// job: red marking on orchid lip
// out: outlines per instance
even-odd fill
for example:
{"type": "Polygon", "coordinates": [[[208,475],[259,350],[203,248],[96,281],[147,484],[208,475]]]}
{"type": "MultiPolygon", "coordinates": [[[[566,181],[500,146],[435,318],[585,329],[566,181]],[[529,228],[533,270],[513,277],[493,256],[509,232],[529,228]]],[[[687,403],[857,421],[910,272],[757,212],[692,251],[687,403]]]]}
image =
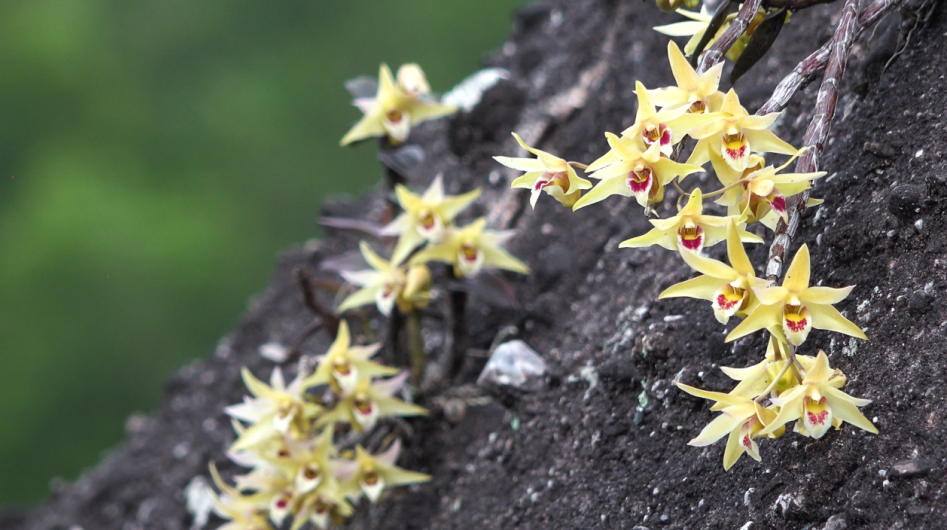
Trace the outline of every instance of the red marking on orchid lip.
{"type": "Polygon", "coordinates": [[[436,220],[434,215],[431,211],[424,210],[421,214],[420,218],[420,222],[423,227],[427,230],[431,229],[435,226],[436,220]]]}
{"type": "Polygon", "coordinates": [[[693,226],[689,227],[681,227],[678,231],[678,238],[681,245],[690,250],[697,251],[700,249],[703,244],[704,237],[702,228],[699,226],[693,226]]]}
{"type": "Polygon", "coordinates": [[[570,185],[567,175],[563,172],[552,173],[546,172],[539,177],[533,186],[533,191],[539,191],[544,189],[549,186],[558,186],[563,189],[563,193],[568,192],[570,185]]]}
{"type": "Polygon", "coordinates": [[[702,235],[696,238],[692,239],[688,239],[682,238],[681,242],[686,249],[697,251],[700,247],[703,239],[702,235]]]}
{"type": "Polygon", "coordinates": [[[773,198],[770,202],[774,210],[781,213],[786,211],[786,202],[784,196],[778,196],[773,198]]]}
{"type": "Polygon", "coordinates": [[[671,136],[669,128],[664,124],[660,124],[656,127],[652,126],[650,130],[647,129],[642,132],[642,138],[646,145],[651,145],[656,141],[660,141],[660,145],[664,146],[670,143],[671,136]]]}
{"type": "Polygon", "coordinates": [[[748,146],[744,144],[744,145],[737,149],[724,148],[730,158],[735,159],[742,159],[747,150],[748,146]]]}
{"type": "Polygon", "coordinates": [[[807,412],[808,419],[811,424],[818,425],[824,424],[828,416],[828,410],[823,410],[818,413],[807,412]]]}
{"type": "Polygon", "coordinates": [[[652,184],[652,178],[649,171],[642,180],[641,175],[634,172],[629,172],[626,181],[629,188],[634,194],[641,193],[648,191],[652,184]]]}
{"type": "Polygon", "coordinates": [[[787,318],[785,322],[790,331],[795,332],[802,332],[806,327],[807,323],[807,319],[803,318],[797,321],[792,320],[787,318]]]}
{"type": "Polygon", "coordinates": [[[393,123],[397,123],[401,121],[403,117],[402,111],[396,110],[391,110],[387,112],[386,116],[389,122],[393,123]]]}
{"type": "Polygon", "coordinates": [[[477,260],[479,253],[477,248],[473,246],[468,244],[461,245],[461,253],[466,261],[473,263],[477,260]]]}
{"type": "Polygon", "coordinates": [[[285,500],[281,499],[282,500],[277,501],[276,505],[278,509],[285,509],[289,503],[285,500]]]}
{"type": "Polygon", "coordinates": [[[724,310],[728,310],[732,308],[738,304],[742,302],[742,297],[741,299],[731,300],[724,294],[717,295],[717,303],[720,308],[724,310]]]}
{"type": "Polygon", "coordinates": [[[747,434],[748,435],[744,435],[742,442],[743,446],[748,449],[752,447],[751,437],[747,434]]]}

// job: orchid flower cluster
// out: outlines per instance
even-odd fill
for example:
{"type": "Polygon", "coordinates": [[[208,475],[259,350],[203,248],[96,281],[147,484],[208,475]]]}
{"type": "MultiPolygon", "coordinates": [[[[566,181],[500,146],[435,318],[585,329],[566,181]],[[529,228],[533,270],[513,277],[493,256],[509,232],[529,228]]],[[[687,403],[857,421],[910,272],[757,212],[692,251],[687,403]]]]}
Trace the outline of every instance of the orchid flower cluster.
{"type": "Polygon", "coordinates": [[[605,133],[610,150],[589,165],[568,161],[530,146],[514,133],[517,142],[537,158],[494,157],[501,164],[526,173],[512,182],[512,188],[530,188],[533,208],[542,192],[575,211],[615,195],[633,197],[649,216],[663,200],[667,186],[674,186],[687,201],[674,216],[650,220],[653,230],[620,243],[621,248],[637,248],[657,245],[678,253],[687,265],[701,275],[665,289],[658,298],[688,297],[710,301],[716,319],[725,325],[733,316],[744,320],[726,336],[727,343],[765,328],[770,334],[769,346],[762,362],[747,368],[722,368],[738,384],[730,393],[710,392],[678,383],[683,391],[715,402],[710,410],[722,412],[689,444],[702,447],[728,436],[723,466],[728,470],[744,452],[760,461],[756,439],[782,437],[787,423],[794,422],[795,433],[820,439],[831,425],[839,428],[844,421],[875,434],[877,430],[857,409],[869,403],[840,391],[847,377],[832,367],[822,350],[816,356],[796,355],[796,347],[803,344],[813,326],[867,340],[863,332],[832,306],[848,296],[853,287],[837,288],[810,286],[810,255],[804,244],[796,254],[780,287],[757,275],[743,244],[764,242],[746,227],[757,222],[773,231],[779,219],[787,220],[786,198],[811,188],[811,183],[826,173],[784,173],[789,162],[780,166],[766,165],[764,153],[789,155],[791,160],[803,153],[777,137],[770,129],[780,114],[750,115],[733,89],[725,93],[718,90],[723,62],[698,75],[674,41],[668,44],[668,54],[676,86],[652,89],[636,83],[638,108],[634,124],[619,134],[605,133]],[[702,171],[710,161],[721,187],[708,194],[697,188],[687,194],[680,186],[687,176],[702,171]],[[702,255],[704,249],[726,240],[729,265],[702,255]],[[705,213],[703,200],[712,197],[728,212],[723,216],[705,213]],[[687,138],[697,141],[685,163],[674,161],[687,138]],[[582,168],[595,185],[577,175],[575,168],[582,168]]]}
{"type": "MultiPolygon", "coordinates": [[[[454,219],[482,194],[479,188],[457,196],[445,195],[442,175],[437,175],[424,194],[418,194],[401,184],[395,185],[394,190],[401,213],[379,231],[382,236],[398,237],[389,261],[379,256],[364,241],[360,243],[362,255],[372,270],[341,273],[346,281],[361,288],[344,300],[338,308],[340,312],[374,303],[382,314],[388,316],[395,305],[406,315],[426,306],[430,298],[431,274],[426,264],[435,261],[450,265],[456,278],[472,278],[485,268],[504,269],[526,274],[529,270],[527,266],[501,248],[514,232],[489,230],[483,217],[465,226],[456,226],[454,219]]],[[[367,101],[356,99],[354,104],[366,114],[342,139],[342,145],[371,136],[386,136],[394,145],[405,141],[408,134],[410,125],[455,112],[457,108],[439,104],[430,99],[430,89],[423,72],[416,64],[402,65],[395,82],[387,66],[383,64],[380,71],[376,97],[367,101]],[[392,116],[403,120],[394,124],[392,116]]]]}
{"type": "MultiPolygon", "coordinates": [[[[381,345],[353,346],[347,321],[340,321],[336,339],[311,374],[300,373],[288,386],[279,367],[273,370],[269,386],[255,378],[245,367],[241,375],[252,397],[226,409],[238,436],[227,455],[236,463],[251,470],[235,478],[235,487],[224,482],[213,465],[210,472],[221,493],[215,496],[215,512],[229,521],[222,530],[271,530],[291,518],[293,530],[310,523],[321,529],[350,517],[362,496],[376,503],[387,488],[424,482],[431,477],[396,467],[401,440],[390,441],[387,449],[374,455],[360,445],[344,451],[337,447],[341,437],[335,430],[341,425],[350,433],[367,435],[383,417],[427,415],[426,409],[394,397],[404,388],[409,373],[371,361],[381,345]]],[[[379,231],[381,236],[398,237],[389,261],[379,255],[363,240],[359,249],[370,269],[340,272],[346,281],[359,288],[339,303],[337,314],[373,303],[384,316],[394,309],[413,316],[430,302],[433,280],[427,262],[436,261],[447,263],[457,278],[471,277],[488,267],[528,273],[526,265],[501,248],[513,233],[489,230],[483,217],[465,226],[455,226],[455,218],[481,195],[479,189],[457,196],[446,196],[440,174],[420,196],[399,183],[394,190],[402,213],[379,231]]],[[[342,146],[376,136],[386,137],[391,146],[405,142],[413,125],[455,112],[456,108],[438,103],[432,96],[424,73],[416,64],[403,65],[396,76],[382,63],[375,98],[357,98],[354,103],[365,115],[341,140],[342,146]]]]}
{"type": "Polygon", "coordinates": [[[474,276],[485,268],[496,268],[528,273],[528,267],[503,249],[502,245],[513,235],[513,231],[497,231],[486,229],[486,219],[481,218],[461,228],[454,224],[454,219],[480,196],[480,188],[458,196],[444,195],[442,176],[438,175],[426,191],[420,196],[399,183],[395,189],[397,200],[402,210],[400,215],[381,229],[381,235],[398,237],[390,260],[386,260],[375,253],[364,240],[360,244],[362,255],[372,269],[341,273],[345,280],[361,288],[340,302],[338,310],[342,312],[366,305],[375,304],[380,312],[387,317],[395,305],[405,315],[428,305],[433,278],[426,264],[432,261],[442,262],[451,266],[455,276],[461,278],[474,276]]]}
{"type": "Polygon", "coordinates": [[[235,487],[225,483],[212,463],[211,474],[221,494],[215,496],[215,511],[229,522],[219,528],[226,530],[269,530],[280,527],[289,518],[295,530],[310,522],[318,528],[326,528],[330,521],[340,521],[353,514],[353,504],[365,497],[374,504],[388,488],[428,481],[430,476],[398,468],[396,464],[400,451],[400,440],[394,439],[386,450],[373,455],[360,445],[355,445],[354,451],[339,451],[336,426],[346,426],[354,432],[368,432],[384,417],[425,415],[427,410],[394,397],[405,383],[407,373],[371,361],[380,345],[352,346],[348,324],[342,320],[337,337],[312,374],[300,374],[287,385],[279,367],[273,369],[269,385],[257,379],[245,367],[241,373],[250,395],[243,402],[226,408],[238,437],[228,452],[229,459],[251,471],[235,477],[235,487]]]}

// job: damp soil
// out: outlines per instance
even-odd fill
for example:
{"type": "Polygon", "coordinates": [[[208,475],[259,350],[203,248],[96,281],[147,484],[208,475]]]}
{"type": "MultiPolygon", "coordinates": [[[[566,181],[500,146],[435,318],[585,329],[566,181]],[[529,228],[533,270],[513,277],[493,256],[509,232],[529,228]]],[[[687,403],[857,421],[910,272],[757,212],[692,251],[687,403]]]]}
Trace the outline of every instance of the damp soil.
{"type": "MultiPolygon", "coordinates": [[[[573,214],[544,197],[532,210],[526,192],[508,190],[511,175],[489,157],[518,152],[508,132],[517,130],[538,147],[587,163],[607,150],[602,132],[623,130],[635,118],[634,80],[651,87],[670,84],[665,39],[649,28],[675,19],[640,1],[562,0],[532,4],[518,12],[510,40],[487,63],[510,70],[510,78],[494,86],[471,112],[418,128],[411,138],[428,153],[414,186],[422,188],[439,172],[452,193],[483,186],[484,196],[471,215],[487,215],[493,225],[518,231],[508,248],[533,268],[529,277],[510,276],[518,307],[498,309],[474,294],[468,308],[471,350],[456,381],[427,395],[431,416],[412,421],[402,465],[433,475],[431,483],[395,491],[376,507],[362,507],[348,527],[384,529],[947,529],[947,424],[947,302],[947,128],[944,77],[947,73],[947,23],[943,1],[910,6],[933,14],[922,24],[896,13],[859,40],[840,89],[839,110],[821,167],[828,173],[813,191],[826,202],[806,215],[793,247],[805,242],[811,248],[814,281],[829,286],[857,285],[838,308],[867,332],[870,342],[814,329],[800,353],[823,351],[848,377],[846,392],[873,400],[864,410],[881,431],[874,436],[847,425],[815,441],[793,433],[761,443],[762,463],[744,457],[727,473],[722,468],[723,443],[697,449],[686,445],[713,416],[704,403],[673,388],[672,380],[724,392],[730,387],[718,366],[747,366],[760,360],[765,346],[760,333],[729,345],[707,305],[686,299],[656,301],[659,291],[691,275],[679,258],[664,249],[618,249],[618,243],[650,228],[639,207],[627,199],[612,198],[573,214]],[[492,395],[472,385],[497,332],[510,326],[545,359],[550,369],[545,390],[492,395]]],[[[258,355],[260,345],[272,341],[287,343],[311,320],[291,273],[297,266],[319,271],[322,264],[357,248],[357,236],[331,229],[324,238],[285,252],[270,286],[252,301],[243,319],[207,359],[185,366],[166,383],[166,400],[158,413],[128,418],[127,439],[75,483],[54,483],[51,500],[39,507],[0,514],[0,527],[27,529],[184,529],[194,523],[185,508],[184,487],[213,461],[232,474],[223,452],[234,438],[222,408],[241,399],[240,366],[266,377],[274,364],[258,355]]],[[[836,3],[797,13],[768,55],[735,85],[745,106],[758,109],[784,74],[830,36],[841,5],[836,3]]],[[[777,134],[797,146],[811,116],[817,85],[799,93],[777,124],[777,134]]],[[[353,202],[327,202],[324,214],[382,220],[385,194],[380,190],[353,202]]],[[[443,323],[433,315],[424,321],[432,359],[443,346],[443,323]]],[[[366,312],[358,331],[365,340],[384,335],[384,321],[366,312]]],[[[305,353],[323,352],[332,338],[321,331],[301,345],[305,353]]],[[[760,268],[767,250],[759,246],[749,255],[760,268]]],[[[701,175],[686,184],[711,183],[711,175],[701,175]]],[[[674,193],[667,194],[665,210],[673,209],[674,193]]]]}

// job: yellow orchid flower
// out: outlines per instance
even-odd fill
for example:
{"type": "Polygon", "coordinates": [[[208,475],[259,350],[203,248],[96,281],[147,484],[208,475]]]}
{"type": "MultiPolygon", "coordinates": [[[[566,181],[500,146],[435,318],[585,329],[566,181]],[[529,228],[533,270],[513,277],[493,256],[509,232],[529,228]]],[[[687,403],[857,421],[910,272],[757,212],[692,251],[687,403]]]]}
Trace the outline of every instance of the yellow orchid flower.
{"type": "Polygon", "coordinates": [[[511,255],[500,247],[514,235],[514,231],[495,231],[486,229],[486,218],[481,218],[468,225],[458,229],[452,229],[442,243],[428,246],[411,259],[411,264],[419,264],[431,261],[437,261],[453,265],[455,276],[460,277],[472,277],[485,268],[495,268],[508,270],[525,274],[530,272],[526,264],[511,255]]]}
{"type": "Polygon", "coordinates": [[[730,266],[692,252],[681,252],[681,256],[688,265],[702,275],[670,287],[661,293],[657,298],[690,297],[712,301],[712,306],[715,316],[720,323],[726,324],[732,315],[745,316],[759,304],[750,287],[768,285],[766,281],[755,276],[755,272],[743,246],[736,223],[731,219],[727,227],[727,247],[730,266]]]}
{"type": "Polygon", "coordinates": [[[392,397],[403,385],[408,375],[404,373],[398,376],[385,380],[373,381],[367,376],[360,377],[351,391],[342,396],[332,409],[319,417],[316,423],[316,427],[320,427],[338,422],[350,424],[354,429],[360,432],[371,430],[381,417],[427,415],[427,410],[417,405],[411,404],[392,397]]]}
{"type": "Polygon", "coordinates": [[[268,468],[258,467],[251,475],[257,474],[256,480],[251,480],[250,475],[237,478],[246,487],[250,487],[262,492],[271,492],[273,497],[268,506],[270,518],[276,525],[281,526],[288,515],[295,514],[294,524],[300,520],[298,512],[314,498],[330,498],[335,505],[346,504],[344,496],[340,495],[340,485],[336,474],[339,470],[330,457],[337,455],[337,451],[333,443],[334,429],[330,426],[314,439],[297,441],[286,437],[284,448],[275,458],[268,458],[268,468]]]}
{"type": "Polygon", "coordinates": [[[710,159],[710,153],[715,152],[735,171],[741,172],[747,169],[751,152],[764,152],[792,155],[799,151],[780,139],[768,129],[774,122],[780,113],[773,113],[763,116],[750,115],[740,103],[735,91],[731,89],[726,95],[720,110],[729,117],[721,118],[690,132],[691,137],[699,139],[687,163],[702,165],[710,159]]]}
{"type": "Polygon", "coordinates": [[[774,433],[775,429],[764,434],[763,429],[774,421],[777,415],[773,410],[764,407],[751,399],[730,394],[702,390],[680,383],[674,383],[682,390],[694,396],[727,404],[721,410],[722,414],[709,423],[697,437],[687,443],[692,446],[701,447],[709,445],[729,434],[724,455],[724,468],[728,471],[744,453],[761,462],[758,445],[753,439],[766,435],[777,438],[782,432],[774,433]]]}
{"type": "Polygon", "coordinates": [[[403,269],[393,265],[376,254],[365,241],[360,241],[360,250],[366,262],[371,266],[372,270],[350,271],[341,271],[340,273],[346,281],[362,288],[344,299],[338,308],[339,313],[358,307],[374,303],[382,314],[388,316],[396,300],[400,295],[406,282],[405,274],[403,269]]]}
{"type": "Polygon", "coordinates": [[[333,517],[339,519],[350,517],[355,511],[342,493],[341,487],[334,482],[323,482],[319,487],[299,498],[293,524],[289,530],[298,530],[308,522],[320,529],[327,529],[333,517]]]}
{"type": "Polygon", "coordinates": [[[441,241],[457,215],[465,209],[480,196],[481,192],[479,188],[458,196],[444,196],[442,176],[438,174],[423,195],[417,195],[404,186],[398,184],[395,189],[397,199],[404,212],[381,230],[382,235],[400,236],[392,255],[391,263],[398,266],[413,250],[426,241],[437,243],[441,241]]]}
{"type": "MultiPolygon", "coordinates": [[[[626,240],[619,245],[620,248],[637,248],[650,246],[656,244],[671,250],[685,250],[699,252],[706,246],[711,246],[727,238],[727,226],[734,218],[702,215],[702,196],[699,188],[692,192],[688,202],[676,216],[666,219],[649,220],[655,228],[646,234],[626,240]]],[[[763,243],[762,239],[738,227],[739,240],[746,242],[763,243]]]]}
{"type": "MultiPolygon", "coordinates": [[[[827,172],[797,173],[778,173],[784,169],[798,156],[804,152],[805,148],[797,152],[784,165],[777,167],[764,165],[764,158],[752,154],[747,168],[741,174],[733,170],[716,152],[710,151],[710,158],[718,178],[724,186],[734,186],[726,192],[715,202],[727,206],[729,215],[747,212],[747,224],[759,221],[773,231],[780,217],[788,223],[788,213],[786,207],[786,198],[795,195],[811,188],[811,181],[824,176],[827,172]]],[[[810,199],[807,203],[807,207],[821,204],[822,200],[810,199]]]]}
{"type": "Polygon", "coordinates": [[[724,62],[720,62],[699,76],[682,53],[676,43],[669,41],[668,46],[668,54],[671,67],[677,86],[649,90],[648,94],[655,105],[666,108],[673,108],[686,107],[688,112],[694,114],[700,114],[719,111],[722,105],[724,94],[718,88],[724,62]]]}
{"type": "Polygon", "coordinates": [[[397,374],[400,370],[370,361],[380,348],[380,343],[367,346],[352,346],[349,327],[346,321],[342,320],[339,325],[337,336],[325,355],[319,358],[319,365],[313,374],[305,379],[303,383],[307,388],[332,383],[342,393],[348,393],[352,391],[361,377],[386,376],[397,374]]]}
{"type": "Polygon", "coordinates": [[[430,91],[424,74],[417,65],[405,65],[398,71],[399,83],[396,83],[387,64],[380,65],[378,89],[375,98],[357,99],[353,102],[365,115],[346,134],[340,141],[341,147],[366,138],[387,135],[394,144],[405,142],[412,127],[425,121],[449,115],[457,111],[457,107],[440,104],[422,97],[430,91]]]}
{"type": "Polygon", "coordinates": [[[780,327],[788,341],[795,346],[802,344],[813,327],[837,332],[867,340],[861,329],[841,315],[832,305],[845,299],[855,286],[850,286],[843,288],[809,287],[810,275],[810,259],[808,247],[804,244],[796,254],[786,273],[782,286],[777,287],[753,288],[760,304],[751,314],[725,338],[727,343],[766,327],[780,327]]]}
{"type": "Polygon", "coordinates": [[[352,271],[339,272],[346,281],[362,288],[344,299],[337,309],[341,313],[360,306],[375,304],[381,313],[388,316],[395,302],[404,313],[415,307],[424,307],[428,304],[430,296],[430,273],[423,265],[411,267],[405,273],[405,268],[393,265],[376,254],[365,241],[360,241],[360,251],[372,270],[352,271]]]}
{"type": "Polygon", "coordinates": [[[596,203],[612,195],[633,196],[642,207],[663,201],[665,186],[678,177],[682,179],[691,173],[702,171],[703,167],[678,163],[660,155],[660,144],[654,143],[643,152],[639,150],[639,143],[628,137],[619,137],[611,133],[605,132],[606,138],[611,148],[609,152],[592,163],[587,170],[592,178],[602,180],[573,205],[574,210],[596,203]]]}
{"type": "Polygon", "coordinates": [[[494,156],[495,160],[503,165],[526,173],[513,181],[510,187],[531,189],[530,205],[534,208],[540,194],[544,191],[566,207],[572,207],[579,198],[582,190],[591,188],[592,184],[587,180],[578,177],[574,168],[564,160],[541,150],[530,147],[514,131],[513,135],[521,147],[527,151],[537,156],[537,159],[494,156]]]}
{"type": "Polygon", "coordinates": [[[780,408],[779,415],[759,433],[768,434],[794,420],[800,419],[805,432],[810,436],[817,439],[823,436],[836,419],[845,422],[877,435],[878,430],[857,408],[869,404],[870,400],[855,398],[843,392],[832,383],[832,379],[839,377],[840,371],[831,369],[826,355],[820,350],[814,365],[808,372],[801,384],[794,389],[771,401],[780,408]]]}
{"type": "MultiPolygon", "coordinates": [[[[721,367],[722,371],[730,378],[740,382],[729,394],[753,399],[758,397],[769,389],[771,397],[777,397],[788,390],[796,387],[800,382],[791,371],[787,369],[786,364],[789,360],[789,347],[779,328],[770,328],[771,335],[764,360],[754,366],[743,368],[721,367]],[[772,384],[778,376],[779,380],[772,384]]],[[[816,357],[796,354],[796,359],[805,371],[811,370],[815,363],[816,357]]],[[[831,380],[830,383],[840,389],[846,379],[842,376],[831,380]]],[[[723,403],[718,403],[710,408],[714,411],[719,410],[727,405],[723,403]]]]}
{"type": "Polygon", "coordinates": [[[245,430],[234,443],[230,450],[239,451],[253,447],[277,435],[290,433],[299,434],[305,432],[309,421],[322,410],[319,406],[308,401],[305,396],[306,387],[301,376],[297,376],[290,385],[286,385],[281,371],[278,367],[273,370],[269,386],[255,378],[245,366],[241,372],[244,381],[253,398],[245,397],[243,403],[229,406],[224,409],[230,417],[253,424],[245,430]]]}
{"type": "Polygon", "coordinates": [[[622,132],[622,136],[631,138],[640,143],[645,148],[658,143],[661,154],[669,157],[673,151],[673,146],[679,142],[691,131],[700,127],[704,127],[723,117],[721,113],[707,113],[697,114],[688,112],[689,108],[685,106],[674,108],[668,108],[657,111],[648,91],[640,81],[636,81],[636,92],[638,104],[635,121],[632,126],[622,132]]]}
{"type": "Polygon", "coordinates": [[[263,513],[269,502],[268,495],[264,493],[258,493],[250,495],[244,495],[234,488],[227,485],[220,476],[215,464],[211,462],[209,466],[211,475],[216,485],[221,492],[219,496],[212,492],[214,503],[214,511],[222,518],[229,521],[218,529],[220,530],[273,530],[263,513]]]}
{"type": "Polygon", "coordinates": [[[429,475],[410,471],[400,468],[395,465],[400,452],[401,444],[400,439],[396,439],[388,449],[382,453],[372,456],[360,445],[356,446],[355,460],[351,461],[346,461],[341,464],[348,469],[343,472],[351,476],[342,487],[343,491],[348,498],[355,502],[364,494],[373,503],[377,502],[384,490],[393,487],[422,483],[432,479],[429,475]]]}

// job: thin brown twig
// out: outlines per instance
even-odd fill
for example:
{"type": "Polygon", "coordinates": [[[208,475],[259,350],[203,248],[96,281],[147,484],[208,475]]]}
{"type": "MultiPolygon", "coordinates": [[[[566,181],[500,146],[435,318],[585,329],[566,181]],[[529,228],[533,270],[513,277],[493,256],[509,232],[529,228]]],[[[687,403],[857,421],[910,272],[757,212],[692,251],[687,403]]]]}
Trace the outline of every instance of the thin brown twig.
{"type": "Polygon", "coordinates": [[[295,280],[300,289],[305,305],[322,320],[322,322],[333,337],[337,334],[339,322],[338,317],[330,310],[320,303],[314,292],[312,282],[312,277],[310,271],[304,267],[297,267],[293,272],[295,280]]]}
{"type": "Polygon", "coordinates": [[[890,65],[909,47],[912,36],[921,24],[926,24],[929,20],[933,13],[936,5],[932,6],[922,21],[921,15],[921,11],[929,4],[930,0],[926,0],[917,10],[914,16],[915,21],[912,27],[907,34],[903,46],[892,55],[881,70],[885,72],[890,65]]]}
{"type": "MultiPolygon", "coordinates": [[[[858,0],[846,0],[841,17],[830,45],[830,53],[826,64],[824,78],[818,94],[815,112],[806,131],[803,141],[804,146],[808,148],[795,165],[795,173],[809,173],[818,171],[820,157],[829,134],[834,116],[838,97],[838,84],[844,73],[851,47],[858,32],[858,15],[857,8],[858,0]]],[[[778,281],[787,252],[800,223],[801,213],[805,210],[809,197],[809,191],[790,197],[787,201],[787,209],[789,213],[789,222],[779,221],[774,240],[771,246],[765,274],[773,282],[778,281]]]]}
{"type": "Polygon", "coordinates": [[[288,351],[287,360],[291,362],[299,359],[302,353],[300,348],[302,343],[322,327],[323,322],[322,319],[317,317],[298,333],[291,344],[288,351]]]}

